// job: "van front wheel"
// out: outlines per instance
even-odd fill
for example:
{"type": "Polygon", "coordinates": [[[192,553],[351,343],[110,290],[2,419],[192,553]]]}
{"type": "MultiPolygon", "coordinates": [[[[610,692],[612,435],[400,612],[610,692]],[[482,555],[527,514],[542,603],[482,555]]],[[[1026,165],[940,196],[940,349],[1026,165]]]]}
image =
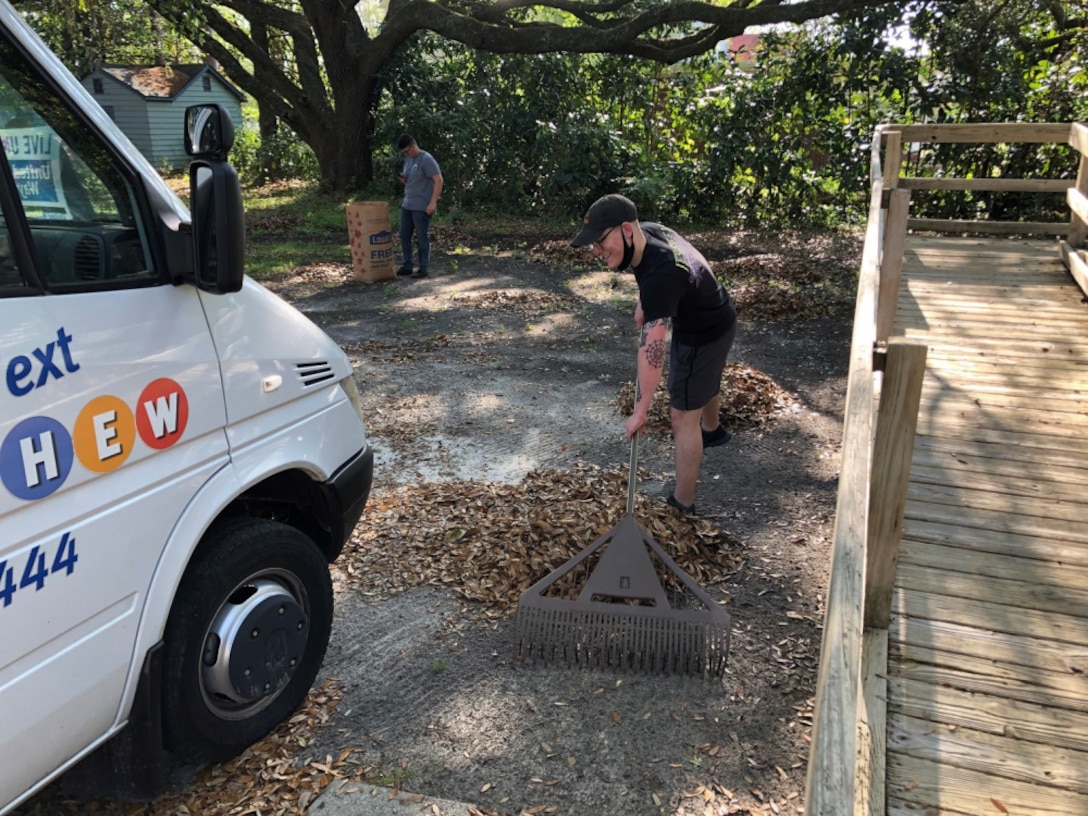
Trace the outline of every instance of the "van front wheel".
{"type": "Polygon", "coordinates": [[[265,735],[290,714],[303,701],[322,663],[331,630],[333,605],[331,580],[325,558],[307,536],[286,524],[244,518],[213,527],[182,580],[166,626],[163,712],[166,747],[183,761],[200,763],[228,760],[265,735]]]}

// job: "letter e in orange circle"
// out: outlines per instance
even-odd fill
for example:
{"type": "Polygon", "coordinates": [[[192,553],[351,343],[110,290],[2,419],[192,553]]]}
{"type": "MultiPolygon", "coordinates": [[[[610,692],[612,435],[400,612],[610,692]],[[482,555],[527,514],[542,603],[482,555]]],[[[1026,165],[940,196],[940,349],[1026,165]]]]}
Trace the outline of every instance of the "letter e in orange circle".
{"type": "Polygon", "coordinates": [[[148,384],[140,395],[136,408],[136,426],[141,439],[150,448],[160,450],[167,448],[176,443],[182,436],[187,424],[189,410],[187,397],[182,387],[172,379],[160,378],[148,384]]]}
{"type": "Polygon", "coordinates": [[[135,425],[131,410],[122,400],[114,396],[104,395],[91,400],[80,412],[73,428],[73,445],[76,455],[83,466],[92,472],[105,473],[120,467],[132,451],[135,440],[135,425]]]}

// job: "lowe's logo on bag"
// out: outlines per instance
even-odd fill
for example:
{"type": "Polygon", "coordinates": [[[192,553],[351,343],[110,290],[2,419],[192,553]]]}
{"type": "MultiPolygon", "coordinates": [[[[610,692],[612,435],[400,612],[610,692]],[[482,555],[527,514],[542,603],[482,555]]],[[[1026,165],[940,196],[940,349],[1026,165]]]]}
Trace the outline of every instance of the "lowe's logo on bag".
{"type": "Polygon", "coordinates": [[[391,232],[387,230],[386,231],[382,231],[371,233],[369,237],[369,242],[372,246],[374,245],[391,244],[393,241],[393,237],[391,232]]]}

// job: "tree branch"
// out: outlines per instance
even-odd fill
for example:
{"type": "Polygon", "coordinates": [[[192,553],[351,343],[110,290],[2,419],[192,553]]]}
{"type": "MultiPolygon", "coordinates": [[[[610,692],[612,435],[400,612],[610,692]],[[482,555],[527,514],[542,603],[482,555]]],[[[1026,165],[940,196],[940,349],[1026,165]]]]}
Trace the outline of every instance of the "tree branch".
{"type": "Polygon", "coordinates": [[[598,4],[567,0],[556,0],[532,5],[569,13],[582,24],[576,27],[546,22],[527,23],[511,18],[510,13],[528,5],[527,0],[510,0],[485,6],[477,2],[466,6],[449,2],[431,2],[427,0],[392,0],[386,26],[377,40],[387,35],[403,38],[418,30],[429,30],[472,47],[496,53],[538,53],[545,51],[624,54],[664,62],[674,62],[705,51],[720,39],[742,33],[748,26],[781,22],[799,23],[837,13],[887,4],[890,0],[803,0],[785,5],[768,0],[755,6],[748,1],[724,6],[703,2],[664,3],[626,17],[621,12],[633,5],[629,0],[598,4]],[[671,25],[706,26],[695,33],[670,37],[652,37],[651,32],[671,25]]]}

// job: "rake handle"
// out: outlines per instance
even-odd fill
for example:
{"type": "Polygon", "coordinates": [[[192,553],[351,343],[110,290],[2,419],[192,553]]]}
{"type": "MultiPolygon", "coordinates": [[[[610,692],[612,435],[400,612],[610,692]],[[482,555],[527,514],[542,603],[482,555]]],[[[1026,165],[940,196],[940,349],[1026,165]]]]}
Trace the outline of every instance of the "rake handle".
{"type": "MultiPolygon", "coordinates": [[[[628,490],[626,504],[626,513],[629,515],[633,514],[637,479],[638,449],[640,432],[636,432],[632,437],[629,461],[628,482],[628,490]]],[[[634,408],[637,408],[640,395],[640,385],[636,366],[636,372],[634,382],[634,408]]]]}

